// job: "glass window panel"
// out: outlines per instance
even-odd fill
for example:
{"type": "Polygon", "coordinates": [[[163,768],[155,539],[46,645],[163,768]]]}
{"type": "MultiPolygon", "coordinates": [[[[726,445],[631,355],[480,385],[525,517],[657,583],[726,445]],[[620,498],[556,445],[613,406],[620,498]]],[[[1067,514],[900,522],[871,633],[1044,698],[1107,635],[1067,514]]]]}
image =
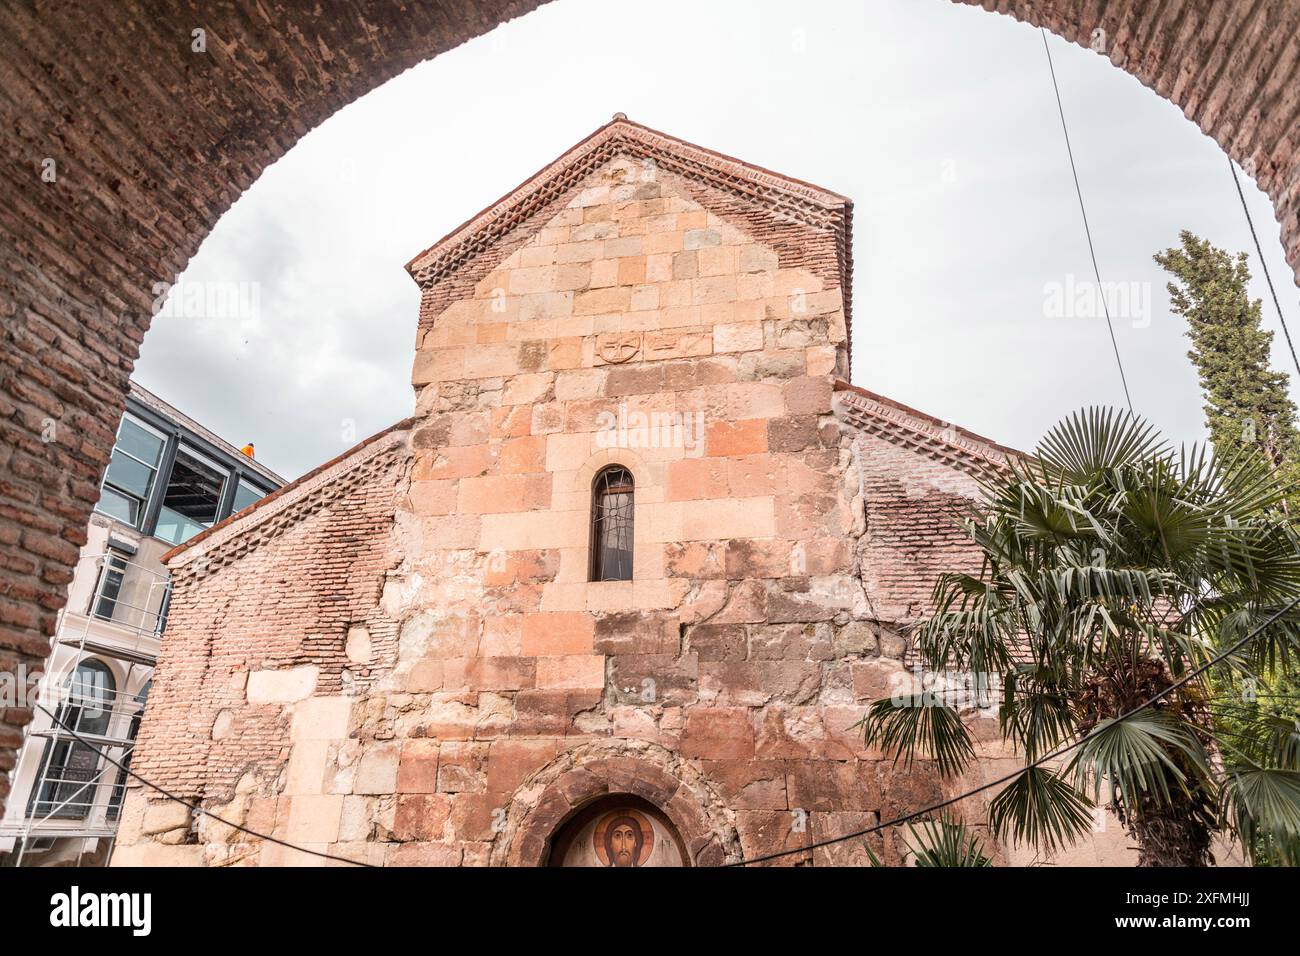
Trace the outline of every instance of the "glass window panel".
{"type": "Polygon", "coordinates": [[[124,495],[107,486],[101,489],[101,497],[95,508],[100,512],[132,526],[138,527],[142,510],[142,502],[137,499],[124,495]]]}
{"type": "Polygon", "coordinates": [[[597,476],[593,490],[592,542],[592,581],[632,580],[634,494],[632,474],[620,465],[605,469],[597,476]]]}
{"type": "Polygon", "coordinates": [[[105,481],[123,491],[141,498],[146,498],[152,485],[155,470],[149,466],[139,462],[118,450],[114,450],[105,481]]]}
{"type": "Polygon", "coordinates": [[[241,480],[237,486],[232,507],[232,514],[239,511],[255,502],[265,495],[264,491],[245,481],[241,480]]]}
{"type": "Polygon", "coordinates": [[[105,559],[101,572],[101,577],[97,591],[98,596],[93,612],[96,617],[112,620],[121,591],[127,564],[125,558],[111,552],[105,559]]]}
{"type": "MultiPolygon", "coordinates": [[[[39,787],[34,789],[28,813],[36,816],[69,819],[83,819],[94,805],[99,779],[100,754],[93,748],[77,741],[57,740],[52,742],[52,750],[39,787]]],[[[114,680],[106,665],[90,659],[79,664],[66,683],[67,698],[59,709],[58,720],[80,734],[106,735],[109,731],[116,688],[114,680]]]]}
{"type": "Polygon", "coordinates": [[[156,468],[161,457],[164,442],[162,438],[149,431],[128,417],[123,417],[117,437],[116,448],[156,468]]]}
{"type": "Polygon", "coordinates": [[[172,544],[179,544],[205,529],[208,525],[188,518],[164,506],[160,511],[153,535],[172,544]]]}

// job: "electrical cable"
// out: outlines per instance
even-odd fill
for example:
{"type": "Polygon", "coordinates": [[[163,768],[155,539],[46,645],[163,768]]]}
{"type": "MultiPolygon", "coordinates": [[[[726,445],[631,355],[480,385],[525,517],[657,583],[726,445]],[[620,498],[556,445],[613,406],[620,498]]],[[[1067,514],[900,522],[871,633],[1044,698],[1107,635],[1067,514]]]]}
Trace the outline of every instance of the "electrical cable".
{"type": "Polygon", "coordinates": [[[78,742],[131,777],[166,797],[189,808],[193,812],[204,815],[222,824],[254,837],[310,855],[363,867],[373,867],[371,864],[305,848],[266,834],[260,833],[244,826],[225,819],[172,793],[135,772],[127,765],[114,759],[81,736],[56,715],[39,703],[36,708],[48,716],[68,733],[78,742]]]}
{"type": "Polygon", "coordinates": [[[1130,393],[1099,271],[1085,206],[1071,145],[1059,88],[1048,43],[1046,31],[1040,28],[1047,57],[1068,155],[1084,226],[1088,246],[1097,287],[1097,291],[1104,313],[1127,404],[1132,414],[1133,408],[1130,393]]]}
{"type": "Polygon", "coordinates": [[[1298,375],[1300,375],[1300,360],[1297,355],[1290,333],[1281,309],[1279,300],[1265,260],[1262,250],[1235,166],[1230,156],[1228,162],[1249,228],[1260,262],[1262,270],[1276,309],[1279,321],[1282,327],[1298,375]]]}

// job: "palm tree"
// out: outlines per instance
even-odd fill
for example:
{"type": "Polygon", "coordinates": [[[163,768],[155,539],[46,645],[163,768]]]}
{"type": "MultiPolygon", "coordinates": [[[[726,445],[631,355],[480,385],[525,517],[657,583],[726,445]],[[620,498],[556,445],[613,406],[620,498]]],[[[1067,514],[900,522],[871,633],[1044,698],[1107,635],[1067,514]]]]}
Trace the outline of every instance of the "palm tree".
{"type": "MultiPolygon", "coordinates": [[[[1280,509],[1288,492],[1265,461],[1251,451],[1218,461],[1199,446],[1177,452],[1162,442],[1151,426],[1128,413],[1092,408],[1054,426],[1031,457],[1012,460],[982,480],[982,496],[963,523],[982,558],[980,573],[945,572],[935,585],[932,614],[912,628],[920,663],[935,675],[960,670],[1001,684],[1000,732],[1029,763],[989,804],[989,827],[1000,836],[1055,852],[1092,828],[1092,807],[1107,802],[1139,847],[1141,865],[1207,865],[1214,833],[1228,831],[1253,855],[1261,845],[1293,861],[1300,843],[1300,722],[1291,703],[1290,719],[1249,709],[1246,700],[1214,693],[1284,673],[1300,643],[1300,541],[1280,509]],[[1203,673],[1127,719],[1119,720],[1258,629],[1259,633],[1210,672],[1203,673]],[[1216,712],[1241,706],[1240,734],[1216,733],[1216,712]],[[1067,761],[1034,762],[1082,738],[1067,761]]],[[[877,701],[863,722],[865,737],[907,763],[924,751],[946,775],[961,773],[975,751],[957,708],[940,693],[877,701]]]]}
{"type": "MultiPolygon", "coordinates": [[[[970,832],[963,824],[945,813],[936,819],[929,819],[907,824],[912,839],[906,845],[913,859],[914,865],[919,868],[982,868],[992,866],[992,862],[984,854],[979,838],[970,832]]],[[[863,842],[872,868],[886,866],[869,845],[863,842]]]]}

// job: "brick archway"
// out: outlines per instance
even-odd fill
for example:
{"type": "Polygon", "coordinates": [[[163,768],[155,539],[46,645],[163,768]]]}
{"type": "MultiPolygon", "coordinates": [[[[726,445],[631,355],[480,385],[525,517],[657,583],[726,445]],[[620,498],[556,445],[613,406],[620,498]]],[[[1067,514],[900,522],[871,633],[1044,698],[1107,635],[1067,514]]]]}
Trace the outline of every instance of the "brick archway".
{"type": "MultiPolygon", "coordinates": [[[[173,281],[225,210],[269,165],[333,112],[396,74],[536,7],[540,0],[482,0],[413,4],[384,0],[359,8],[343,0],[322,0],[316,10],[287,0],[239,0],[202,13],[194,3],[126,0],[108,17],[15,2],[0,10],[3,194],[0,198],[0,361],[0,669],[40,668],[125,403],[127,380],[152,314],[156,283],[173,281]],[[200,29],[206,52],[193,51],[200,29]]],[[[1300,60],[1300,0],[1211,5],[1179,0],[1157,5],[1134,0],[983,0],[982,6],[1040,25],[1074,42],[1103,49],[1110,60],[1171,101],[1247,168],[1274,201],[1289,261],[1300,278],[1300,161],[1296,129],[1300,90],[1293,77],[1300,60]]],[[[0,802],[31,709],[0,701],[0,802]]]]}

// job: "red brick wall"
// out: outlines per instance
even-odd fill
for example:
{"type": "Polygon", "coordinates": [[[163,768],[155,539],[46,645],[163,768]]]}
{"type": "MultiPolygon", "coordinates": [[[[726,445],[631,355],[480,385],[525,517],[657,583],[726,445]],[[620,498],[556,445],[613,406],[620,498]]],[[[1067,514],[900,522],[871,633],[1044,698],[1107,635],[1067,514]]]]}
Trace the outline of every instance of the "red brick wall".
{"type": "Polygon", "coordinates": [[[264,508],[277,514],[252,516],[256,527],[229,544],[218,537],[174,571],[174,589],[167,627],[133,766],[141,774],[184,797],[229,800],[240,777],[248,770],[278,769],[290,751],[289,728],[279,703],[248,703],[249,674],[310,666],[316,670],[312,693],[332,696],[369,687],[378,668],[391,668],[396,652],[397,627],[380,609],[386,574],[394,565],[394,517],[409,457],[400,445],[348,468],[317,487],[298,493],[288,508],[272,498],[264,508]],[[348,631],[364,627],[371,647],[369,663],[348,660],[348,631]]]}

